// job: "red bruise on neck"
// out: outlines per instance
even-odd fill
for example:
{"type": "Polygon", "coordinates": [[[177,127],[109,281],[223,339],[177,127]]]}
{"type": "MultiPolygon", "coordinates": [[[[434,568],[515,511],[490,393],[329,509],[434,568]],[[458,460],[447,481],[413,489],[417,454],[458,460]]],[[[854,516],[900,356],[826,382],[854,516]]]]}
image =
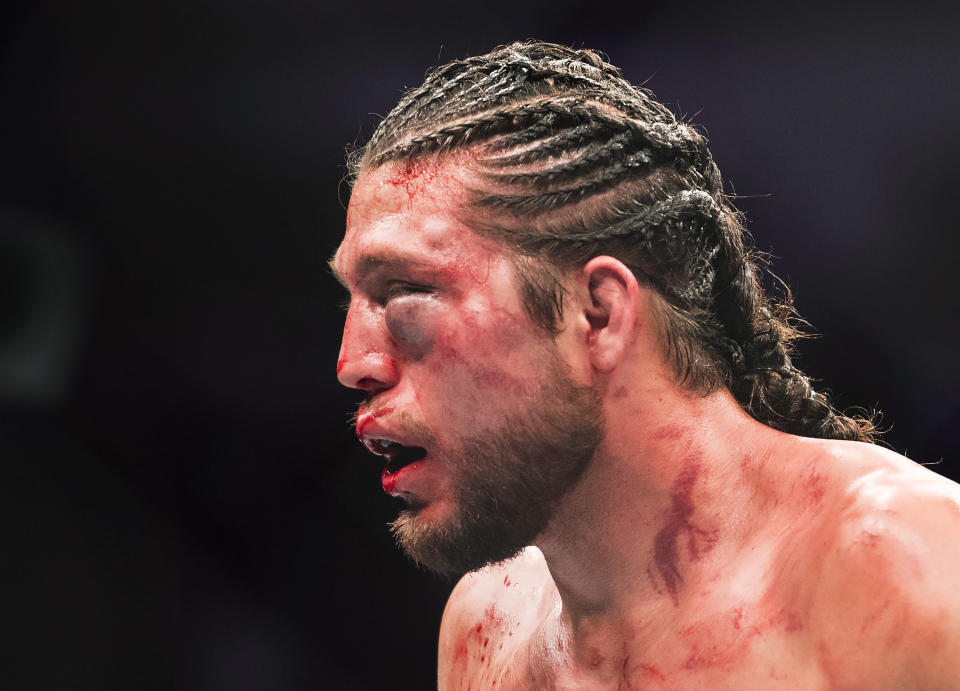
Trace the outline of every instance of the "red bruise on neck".
{"type": "Polygon", "coordinates": [[[592,647],[587,650],[586,665],[590,668],[595,669],[600,667],[606,659],[598,648],[592,647]]]}
{"type": "Polygon", "coordinates": [[[815,470],[811,469],[802,482],[807,498],[813,506],[819,506],[823,501],[826,491],[826,484],[823,475],[815,470]]]}
{"type": "Polygon", "coordinates": [[[682,438],[685,432],[684,428],[678,425],[666,425],[653,431],[651,437],[656,440],[674,440],[682,438]]]}
{"type": "Polygon", "coordinates": [[[672,504],[666,515],[666,523],[655,536],[654,545],[654,563],[665,586],[673,599],[675,606],[679,606],[679,587],[683,580],[679,566],[681,538],[686,537],[687,552],[691,561],[695,561],[712,548],[718,538],[716,531],[708,531],[694,524],[691,519],[695,511],[695,505],[692,499],[692,490],[701,471],[701,462],[696,455],[689,459],[686,467],[681,471],[674,484],[671,497],[672,504]]]}

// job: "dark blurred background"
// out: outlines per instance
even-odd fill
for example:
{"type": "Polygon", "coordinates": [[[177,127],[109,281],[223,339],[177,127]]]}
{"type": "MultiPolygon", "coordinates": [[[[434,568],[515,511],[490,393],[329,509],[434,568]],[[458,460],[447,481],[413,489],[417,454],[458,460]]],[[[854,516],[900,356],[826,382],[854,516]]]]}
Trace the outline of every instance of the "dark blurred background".
{"type": "Polygon", "coordinates": [[[620,6],[585,1],[391,4],[248,0],[94,2],[15,3],[4,13],[0,83],[0,501],[4,689],[425,689],[433,686],[437,627],[450,583],[416,571],[395,551],[385,525],[396,509],[379,488],[379,465],[358,446],[347,423],[358,397],[338,387],[334,371],[342,319],[339,289],[324,267],[342,234],[345,213],[338,194],[345,145],[366,139],[379,119],[429,66],[532,36],[602,50],[635,82],[643,82],[678,113],[705,126],[716,159],[745,211],[758,247],[775,255],[774,269],[795,291],[797,306],[822,337],[803,343],[801,364],[833,391],[841,406],[880,407],[892,447],[952,478],[960,477],[953,421],[958,412],[955,322],[960,91],[957,4],[828,6],[778,3],[636,2],[620,6]]]}

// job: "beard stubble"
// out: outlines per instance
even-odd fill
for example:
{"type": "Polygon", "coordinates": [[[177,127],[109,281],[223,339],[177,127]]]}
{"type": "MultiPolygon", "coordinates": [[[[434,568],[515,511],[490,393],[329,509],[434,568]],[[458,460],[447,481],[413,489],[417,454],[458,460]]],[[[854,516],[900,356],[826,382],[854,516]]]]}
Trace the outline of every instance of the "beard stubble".
{"type": "Polygon", "coordinates": [[[555,355],[548,365],[540,395],[525,408],[505,417],[500,426],[464,438],[459,448],[443,454],[452,477],[454,508],[450,517],[430,523],[420,518],[416,509],[403,509],[390,528],[401,549],[418,564],[436,573],[458,575],[514,557],[544,531],[561,500],[580,480],[604,438],[601,398],[593,388],[575,383],[566,365],[555,355]]]}

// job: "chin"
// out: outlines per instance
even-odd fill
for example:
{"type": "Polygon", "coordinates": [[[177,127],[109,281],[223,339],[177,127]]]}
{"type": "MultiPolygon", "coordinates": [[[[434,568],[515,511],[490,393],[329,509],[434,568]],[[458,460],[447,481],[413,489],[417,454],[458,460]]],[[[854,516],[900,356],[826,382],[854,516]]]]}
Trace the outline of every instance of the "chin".
{"type": "Polygon", "coordinates": [[[402,497],[406,505],[401,511],[397,520],[402,520],[411,524],[413,531],[450,530],[444,527],[445,522],[456,523],[454,508],[449,501],[442,500],[426,501],[414,495],[402,497]]]}
{"type": "Polygon", "coordinates": [[[458,576],[514,557],[528,545],[523,533],[511,530],[512,522],[504,521],[500,530],[489,532],[481,530],[458,514],[456,507],[446,503],[433,503],[419,507],[412,506],[401,511],[398,517],[391,525],[391,530],[401,550],[420,567],[441,575],[458,576]]]}

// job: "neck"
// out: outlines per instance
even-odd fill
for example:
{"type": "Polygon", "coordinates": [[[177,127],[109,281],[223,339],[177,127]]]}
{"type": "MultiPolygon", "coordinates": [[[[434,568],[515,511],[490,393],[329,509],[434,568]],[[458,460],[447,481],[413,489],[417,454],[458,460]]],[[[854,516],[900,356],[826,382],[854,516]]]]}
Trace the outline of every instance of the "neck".
{"type": "Polygon", "coordinates": [[[661,381],[645,391],[606,398],[607,439],[577,487],[567,497],[548,528],[537,540],[564,603],[562,622],[575,642],[586,632],[635,626],[638,621],[663,622],[675,618],[698,588],[723,573],[764,519],[758,498],[771,487],[767,457],[770,449],[783,435],[751,419],[725,389],[705,397],[680,390],[673,382],[661,381]]]}

